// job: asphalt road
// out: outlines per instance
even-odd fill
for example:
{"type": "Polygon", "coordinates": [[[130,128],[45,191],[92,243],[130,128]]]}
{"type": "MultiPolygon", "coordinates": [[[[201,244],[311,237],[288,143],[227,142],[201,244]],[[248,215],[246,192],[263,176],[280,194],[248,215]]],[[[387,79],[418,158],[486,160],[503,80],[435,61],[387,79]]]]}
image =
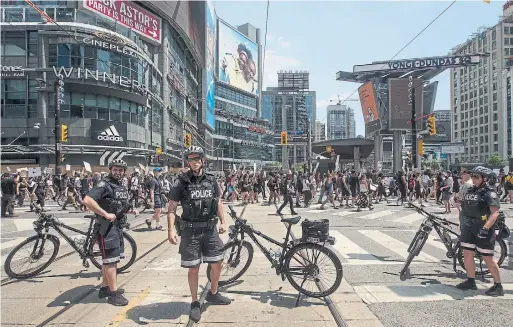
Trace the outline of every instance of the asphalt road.
{"type": "MultiPolygon", "coordinates": [[[[484,291],[494,284],[490,276],[477,280],[479,291],[464,292],[456,289],[455,285],[462,281],[465,275],[453,272],[452,259],[447,258],[446,251],[437,234],[433,231],[421,254],[415,258],[410,269],[410,278],[404,281],[400,281],[399,274],[407,255],[407,249],[424,217],[410,209],[393,204],[378,204],[372,212],[365,209],[360,212],[350,208],[334,209],[327,205],[325,210],[319,210],[317,204],[307,208],[295,209],[303,218],[316,219],[326,218],[330,220],[330,234],[338,240],[335,247],[342,258],[345,279],[385,326],[414,326],[418,327],[488,325],[498,326],[510,324],[513,305],[513,254],[509,254],[501,268],[501,275],[506,294],[499,298],[491,298],[484,295],[484,291]]],[[[427,212],[438,213],[444,211],[443,207],[430,202],[426,206],[427,212]]],[[[453,209],[453,214],[438,215],[458,223],[457,210],[453,209]]],[[[513,250],[513,237],[506,240],[509,249],[513,250]]],[[[503,205],[503,210],[511,214],[512,205],[503,205]]],[[[513,226],[513,219],[508,217],[507,226],[513,226]]],[[[457,270],[464,270],[458,266],[457,270]]]]}

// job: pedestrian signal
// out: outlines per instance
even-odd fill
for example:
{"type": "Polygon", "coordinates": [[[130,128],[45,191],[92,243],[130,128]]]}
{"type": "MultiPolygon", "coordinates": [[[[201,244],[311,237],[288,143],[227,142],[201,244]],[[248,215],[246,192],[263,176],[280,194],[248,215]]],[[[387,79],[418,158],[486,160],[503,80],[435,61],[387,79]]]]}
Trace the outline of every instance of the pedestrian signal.
{"type": "Polygon", "coordinates": [[[429,135],[435,135],[437,131],[436,130],[436,125],[435,121],[436,121],[434,116],[430,116],[429,118],[428,116],[428,127],[429,135]]]}
{"type": "Polygon", "coordinates": [[[287,132],[281,132],[281,145],[287,145],[288,143],[288,137],[287,132]]]}
{"type": "Polygon", "coordinates": [[[424,153],[424,150],[423,145],[424,147],[423,140],[424,139],[419,139],[418,142],[418,153],[421,157],[424,153]]]}
{"type": "Polygon", "coordinates": [[[330,146],[326,146],[326,152],[331,153],[332,151],[332,147],[330,146]]]}

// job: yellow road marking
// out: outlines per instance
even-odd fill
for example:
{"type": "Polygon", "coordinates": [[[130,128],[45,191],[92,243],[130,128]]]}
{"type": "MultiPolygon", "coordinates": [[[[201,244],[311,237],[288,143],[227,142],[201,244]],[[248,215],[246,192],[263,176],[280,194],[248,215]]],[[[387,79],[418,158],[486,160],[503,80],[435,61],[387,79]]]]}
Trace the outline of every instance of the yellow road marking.
{"type": "Polygon", "coordinates": [[[119,312],[116,316],[107,326],[110,327],[116,327],[120,325],[121,323],[127,319],[127,312],[131,309],[138,305],[148,296],[150,292],[150,288],[148,288],[144,290],[136,297],[129,301],[128,305],[124,307],[122,311],[119,312]]]}

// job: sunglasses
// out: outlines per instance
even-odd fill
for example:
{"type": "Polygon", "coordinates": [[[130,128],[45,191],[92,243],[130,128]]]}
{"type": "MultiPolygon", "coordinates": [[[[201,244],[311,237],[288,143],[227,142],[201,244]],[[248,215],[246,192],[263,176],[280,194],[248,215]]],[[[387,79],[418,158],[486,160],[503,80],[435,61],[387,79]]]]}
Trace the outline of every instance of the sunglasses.
{"type": "Polygon", "coordinates": [[[480,179],[482,176],[478,174],[471,174],[471,178],[474,179],[480,179]]]}
{"type": "Polygon", "coordinates": [[[201,157],[192,157],[194,158],[189,158],[187,159],[189,163],[190,162],[200,162],[202,160],[201,157]]]}

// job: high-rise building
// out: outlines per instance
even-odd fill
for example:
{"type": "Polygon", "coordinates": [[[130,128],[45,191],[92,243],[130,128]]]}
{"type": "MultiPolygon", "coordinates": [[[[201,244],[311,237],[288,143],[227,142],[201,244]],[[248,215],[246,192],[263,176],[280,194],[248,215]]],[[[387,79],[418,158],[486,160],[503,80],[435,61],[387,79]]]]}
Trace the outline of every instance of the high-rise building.
{"type": "Polygon", "coordinates": [[[288,162],[285,164],[290,166],[307,161],[309,156],[308,140],[307,136],[308,132],[307,122],[310,121],[310,132],[312,139],[314,135],[316,108],[316,92],[308,90],[309,84],[309,73],[302,71],[280,71],[278,74],[278,87],[268,87],[262,94],[262,117],[271,121],[274,130],[275,140],[275,160],[282,163],[284,157],[282,150],[285,147],[280,145],[280,135],[282,131],[287,131],[288,135],[288,162]],[[271,108],[273,112],[269,116],[271,108]]]}
{"type": "Polygon", "coordinates": [[[513,73],[513,1],[508,1],[503,7],[504,11],[500,22],[493,27],[481,28],[463,43],[452,49],[453,54],[460,55],[479,53],[489,53],[490,56],[482,58],[478,65],[451,69],[451,109],[453,126],[451,139],[455,142],[463,142],[465,146],[465,153],[455,154],[455,159],[461,162],[487,162],[492,155],[498,154],[501,158],[506,159],[512,156],[513,144],[511,89],[511,80],[513,73]]]}
{"type": "Polygon", "coordinates": [[[314,142],[318,142],[326,140],[326,124],[322,123],[318,120],[315,121],[314,138],[314,142]]]}
{"type": "Polygon", "coordinates": [[[348,106],[344,105],[336,104],[338,105],[329,105],[327,108],[327,140],[355,138],[355,127],[354,110],[348,106]]]}
{"type": "Polygon", "coordinates": [[[436,121],[443,122],[450,122],[451,120],[451,111],[449,110],[435,110],[437,111],[433,111],[436,121]]]}

